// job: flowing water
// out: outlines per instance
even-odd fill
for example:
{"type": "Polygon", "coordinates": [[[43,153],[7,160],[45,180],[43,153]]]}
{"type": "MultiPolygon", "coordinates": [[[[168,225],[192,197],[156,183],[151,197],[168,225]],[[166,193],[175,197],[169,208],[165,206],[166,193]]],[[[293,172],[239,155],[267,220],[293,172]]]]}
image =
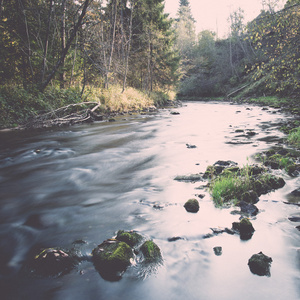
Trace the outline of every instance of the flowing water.
{"type": "Polygon", "coordinates": [[[271,110],[263,110],[259,107],[210,102],[188,102],[176,110],[179,114],[171,114],[169,109],[162,110],[152,115],[135,115],[119,118],[114,122],[105,122],[50,130],[11,132],[0,132],[0,299],[109,299],[142,299],[146,300],[175,299],[228,299],[232,300],[275,299],[300,299],[300,262],[299,257],[300,233],[295,227],[300,223],[292,222],[287,217],[300,215],[298,206],[285,204],[291,191],[299,187],[299,179],[280,173],[286,181],[285,187],[267,195],[262,195],[257,205],[260,213],[251,220],[256,231],[249,241],[241,241],[238,235],[220,234],[206,239],[202,238],[216,227],[231,227],[232,222],[238,221],[239,216],[231,213],[235,208],[220,209],[215,207],[207,190],[202,187],[203,183],[179,182],[174,180],[175,176],[204,172],[207,166],[219,160],[232,160],[242,165],[254,162],[254,154],[276,145],[283,137],[276,126],[287,116],[271,110]],[[103,241],[114,236],[119,229],[136,230],[154,241],[161,249],[164,261],[156,271],[141,279],[133,266],[129,267],[120,281],[112,282],[104,280],[89,261],[84,261],[68,274],[55,278],[38,278],[26,276],[20,271],[31,250],[36,246],[72,248],[75,240],[85,242],[80,248],[83,255],[89,255],[94,247],[103,241]],[[247,264],[250,256],[261,251],[273,259],[270,277],[253,275],[247,264]],[[197,214],[187,213],[183,206],[188,199],[194,198],[197,193],[205,195],[203,199],[199,198],[200,210],[197,214]],[[258,134],[253,136],[237,133],[236,129],[252,130],[258,134]],[[221,256],[216,256],[213,250],[214,246],[222,246],[223,252],[221,256]],[[171,242],[167,238],[177,236],[183,239],[171,242]],[[27,221],[36,218],[37,224],[27,221]],[[189,149],[186,144],[197,145],[189,149]]]}

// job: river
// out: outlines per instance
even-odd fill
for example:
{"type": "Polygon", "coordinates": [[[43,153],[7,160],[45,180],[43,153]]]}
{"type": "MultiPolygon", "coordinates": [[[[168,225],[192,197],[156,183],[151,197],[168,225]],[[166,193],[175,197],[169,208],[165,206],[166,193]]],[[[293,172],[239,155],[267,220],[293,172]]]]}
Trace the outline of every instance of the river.
{"type": "Polygon", "coordinates": [[[300,215],[299,207],[285,204],[288,194],[299,186],[299,179],[280,173],[287,183],[284,187],[261,197],[257,205],[260,214],[250,219],[256,231],[249,241],[241,241],[238,235],[220,234],[204,240],[203,235],[211,232],[210,228],[231,227],[232,222],[238,221],[239,215],[232,214],[233,208],[220,209],[215,207],[207,190],[201,188],[201,183],[179,182],[174,180],[175,176],[203,172],[210,165],[219,160],[232,160],[242,165],[254,163],[254,154],[268,149],[281,142],[284,136],[278,129],[278,124],[289,117],[275,110],[264,110],[260,107],[240,105],[218,102],[184,102],[182,107],[174,109],[163,109],[154,114],[123,116],[116,118],[116,122],[105,122],[54,129],[0,133],[0,297],[5,300],[30,299],[76,300],[93,299],[191,300],[202,299],[209,300],[300,299],[300,233],[295,227],[300,223],[292,222],[287,217],[300,215]],[[160,247],[164,263],[154,273],[142,278],[138,277],[133,266],[128,268],[120,281],[112,282],[104,280],[89,261],[84,261],[68,274],[55,278],[38,278],[24,275],[21,268],[35,246],[72,248],[77,242],[83,255],[89,255],[95,246],[114,236],[119,229],[136,230],[151,239],[160,247]],[[251,273],[247,264],[250,256],[261,251],[272,258],[271,277],[258,276],[251,273]],[[188,213],[183,206],[188,199],[195,198],[195,194],[202,194],[199,213],[188,213]],[[252,130],[257,135],[249,136],[237,133],[237,129],[252,130]],[[222,246],[223,254],[217,257],[213,250],[214,246],[222,246]],[[183,238],[171,243],[168,238],[176,236],[183,238]],[[39,219],[36,224],[27,220],[39,219]],[[197,146],[190,149],[187,144],[197,146]]]}

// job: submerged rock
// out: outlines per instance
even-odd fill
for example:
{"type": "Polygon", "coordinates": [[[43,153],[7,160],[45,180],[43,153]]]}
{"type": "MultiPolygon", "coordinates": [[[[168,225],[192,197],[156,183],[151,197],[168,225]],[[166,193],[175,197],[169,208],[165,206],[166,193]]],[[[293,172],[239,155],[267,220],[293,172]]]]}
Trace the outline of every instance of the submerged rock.
{"type": "Polygon", "coordinates": [[[251,271],[251,272],[260,276],[270,276],[270,268],[272,260],[272,258],[267,256],[261,252],[257,253],[259,254],[255,254],[249,259],[248,264],[251,271]]]}
{"type": "Polygon", "coordinates": [[[186,147],[189,149],[194,149],[198,147],[195,145],[190,144],[186,144],[186,147]]]}
{"type": "Polygon", "coordinates": [[[253,216],[257,215],[257,214],[259,211],[257,207],[253,204],[245,202],[246,201],[242,201],[239,203],[240,209],[241,207],[241,212],[246,214],[249,215],[253,216]]]}
{"type": "Polygon", "coordinates": [[[67,273],[71,271],[78,262],[76,257],[70,253],[62,249],[58,248],[45,248],[40,251],[34,258],[29,265],[29,268],[32,274],[40,276],[47,276],[45,277],[54,276],[59,276],[67,273]]]}
{"type": "Polygon", "coordinates": [[[291,192],[291,195],[296,197],[300,197],[300,188],[296,189],[291,192]]]}
{"type": "Polygon", "coordinates": [[[175,241],[183,239],[184,238],[177,236],[172,237],[168,238],[168,241],[171,242],[175,242],[175,241]]]}
{"type": "Polygon", "coordinates": [[[187,212],[196,213],[199,211],[199,203],[197,199],[189,199],[184,205],[185,208],[187,212]]]}
{"type": "Polygon", "coordinates": [[[121,279],[121,273],[125,271],[128,266],[130,265],[132,260],[134,256],[132,248],[128,244],[124,242],[113,239],[109,239],[104,242],[93,249],[92,253],[94,265],[99,272],[101,276],[105,279],[113,281],[121,279]]]}
{"type": "Polygon", "coordinates": [[[239,231],[240,235],[240,238],[243,240],[247,240],[251,238],[255,230],[253,227],[253,226],[249,219],[245,218],[244,218],[239,222],[233,222],[232,224],[232,228],[235,230],[239,231]]]}
{"type": "Polygon", "coordinates": [[[191,174],[189,175],[180,175],[176,176],[174,180],[181,181],[191,181],[189,182],[202,181],[203,179],[203,178],[201,174],[191,174]]]}

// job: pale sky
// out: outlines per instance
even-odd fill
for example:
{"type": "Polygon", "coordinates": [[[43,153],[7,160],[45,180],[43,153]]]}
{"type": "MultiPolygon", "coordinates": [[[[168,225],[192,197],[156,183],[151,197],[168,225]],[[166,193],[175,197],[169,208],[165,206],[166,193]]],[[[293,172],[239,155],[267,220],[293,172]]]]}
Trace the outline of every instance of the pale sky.
{"type": "MultiPolygon", "coordinates": [[[[218,37],[221,38],[228,34],[229,30],[229,25],[228,20],[230,13],[238,9],[239,7],[243,9],[246,23],[252,20],[257,16],[258,16],[262,8],[262,0],[189,0],[193,16],[196,21],[196,31],[199,32],[207,29],[216,32],[218,31],[218,37]]],[[[165,12],[170,14],[170,17],[175,17],[178,10],[179,4],[179,0],[165,0],[165,12]]],[[[281,8],[286,2],[286,0],[280,0],[281,4],[281,8]]]]}

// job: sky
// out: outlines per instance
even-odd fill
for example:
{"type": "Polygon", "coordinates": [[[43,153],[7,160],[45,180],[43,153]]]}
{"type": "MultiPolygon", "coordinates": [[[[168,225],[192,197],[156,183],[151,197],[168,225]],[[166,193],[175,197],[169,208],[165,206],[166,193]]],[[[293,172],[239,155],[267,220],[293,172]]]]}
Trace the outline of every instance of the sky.
{"type": "MultiPolygon", "coordinates": [[[[196,26],[196,33],[207,29],[212,31],[217,32],[219,38],[223,38],[228,34],[229,30],[229,25],[228,20],[230,13],[238,9],[239,7],[243,9],[246,23],[254,19],[260,12],[263,7],[262,4],[262,0],[189,0],[191,6],[191,10],[194,18],[197,21],[196,26]]],[[[170,14],[170,17],[175,17],[178,10],[179,4],[179,0],[165,0],[165,12],[170,14]]],[[[280,0],[282,7],[286,0],[280,0]]]]}

